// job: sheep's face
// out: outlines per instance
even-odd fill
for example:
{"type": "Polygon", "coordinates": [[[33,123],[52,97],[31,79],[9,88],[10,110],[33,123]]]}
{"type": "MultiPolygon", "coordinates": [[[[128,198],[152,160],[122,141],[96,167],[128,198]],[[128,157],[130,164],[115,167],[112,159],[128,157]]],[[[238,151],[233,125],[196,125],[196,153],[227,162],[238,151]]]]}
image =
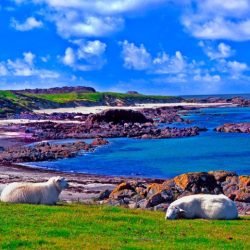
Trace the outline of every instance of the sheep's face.
{"type": "Polygon", "coordinates": [[[54,177],[50,179],[53,179],[53,182],[56,183],[57,186],[61,188],[59,189],[63,189],[61,190],[68,188],[69,186],[69,185],[66,179],[63,177],[57,176],[59,177],[54,177]]]}
{"type": "Polygon", "coordinates": [[[170,206],[167,210],[166,216],[165,219],[177,219],[182,218],[184,214],[184,210],[180,208],[177,206],[170,206]]]}

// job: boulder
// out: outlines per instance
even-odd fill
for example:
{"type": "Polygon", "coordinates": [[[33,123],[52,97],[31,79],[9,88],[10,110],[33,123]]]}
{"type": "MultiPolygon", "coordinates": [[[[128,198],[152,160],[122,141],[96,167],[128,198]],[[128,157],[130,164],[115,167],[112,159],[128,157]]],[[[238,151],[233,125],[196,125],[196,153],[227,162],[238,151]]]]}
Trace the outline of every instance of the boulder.
{"type": "Polygon", "coordinates": [[[97,138],[93,140],[91,144],[91,145],[95,147],[98,146],[109,144],[110,143],[106,140],[102,138],[97,138]]]}
{"type": "Polygon", "coordinates": [[[182,190],[185,191],[190,191],[194,193],[214,193],[214,189],[220,187],[217,183],[214,176],[205,172],[200,172],[196,173],[193,173],[183,174],[176,177],[174,179],[175,184],[182,190]]]}
{"type": "Polygon", "coordinates": [[[121,123],[119,124],[130,123],[139,123],[154,122],[150,119],[148,119],[140,112],[131,110],[115,109],[109,109],[111,110],[106,110],[100,113],[96,114],[90,114],[87,119],[86,122],[88,124],[100,123],[102,122],[109,123],[111,122],[115,124],[121,123]]]}

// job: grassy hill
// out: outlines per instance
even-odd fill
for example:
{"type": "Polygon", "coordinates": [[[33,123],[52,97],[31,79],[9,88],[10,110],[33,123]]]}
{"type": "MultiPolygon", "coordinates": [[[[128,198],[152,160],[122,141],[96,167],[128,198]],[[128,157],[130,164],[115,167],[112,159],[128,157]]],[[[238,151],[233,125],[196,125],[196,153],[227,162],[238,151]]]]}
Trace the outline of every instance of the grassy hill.
{"type": "Polygon", "coordinates": [[[88,87],[65,87],[63,88],[42,89],[30,90],[0,90],[0,116],[5,116],[3,115],[18,113],[26,111],[31,111],[35,109],[54,108],[66,107],[85,106],[106,105],[110,106],[123,105],[132,105],[136,103],[149,103],[153,102],[157,103],[170,102],[178,102],[182,100],[182,98],[170,96],[147,95],[135,94],[130,93],[130,94],[111,92],[102,92],[89,91],[88,87]],[[86,88],[86,91],[83,89],[86,88]]]}
{"type": "Polygon", "coordinates": [[[119,99],[122,101],[129,101],[134,102],[139,101],[137,102],[146,101],[169,101],[174,99],[174,97],[170,96],[166,96],[146,95],[130,94],[111,92],[97,92],[93,93],[75,92],[70,92],[68,93],[46,94],[28,94],[26,95],[36,97],[42,99],[59,103],[64,103],[80,101],[92,102],[94,103],[105,102],[106,99],[111,98],[115,99],[119,99]]]}
{"type": "Polygon", "coordinates": [[[250,217],[243,217],[239,220],[231,221],[184,220],[172,221],[165,221],[163,212],[157,212],[125,209],[116,207],[76,205],[48,206],[20,205],[0,204],[0,248],[5,249],[114,249],[223,249],[250,249],[250,217]]]}

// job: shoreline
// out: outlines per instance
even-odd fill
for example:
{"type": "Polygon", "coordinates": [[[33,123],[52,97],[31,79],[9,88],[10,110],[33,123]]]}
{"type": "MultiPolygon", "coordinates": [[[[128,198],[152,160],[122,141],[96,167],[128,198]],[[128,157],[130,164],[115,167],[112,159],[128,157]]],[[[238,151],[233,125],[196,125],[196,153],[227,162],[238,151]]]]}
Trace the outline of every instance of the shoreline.
{"type": "Polygon", "coordinates": [[[178,103],[153,103],[137,104],[133,106],[89,106],[91,107],[82,106],[71,108],[62,108],[48,109],[34,110],[34,112],[39,114],[44,113],[48,114],[57,113],[77,113],[88,114],[92,113],[94,114],[110,109],[128,109],[137,111],[137,110],[150,108],[155,109],[153,108],[168,107],[175,107],[179,106],[196,108],[217,107],[234,107],[235,105],[231,103],[195,103],[182,102],[178,103]]]}
{"type": "MultiPolygon", "coordinates": [[[[99,175],[91,174],[71,173],[67,173],[59,171],[35,168],[13,164],[9,165],[0,165],[0,193],[6,184],[17,182],[45,182],[50,178],[59,175],[67,179],[70,185],[69,187],[60,194],[60,201],[64,203],[79,203],[91,205],[92,204],[105,204],[113,206],[124,206],[131,209],[147,209],[157,211],[165,211],[169,203],[158,200],[159,196],[163,197],[165,193],[164,188],[168,188],[169,184],[169,193],[172,189],[170,187],[174,181],[175,183],[179,185],[178,189],[188,187],[187,181],[191,184],[200,185],[201,179],[206,178],[206,174],[214,174],[215,178],[221,183],[223,178],[228,179],[222,175],[228,176],[229,180],[234,181],[231,173],[235,173],[238,179],[247,185],[245,182],[249,180],[250,176],[239,176],[234,172],[220,170],[207,172],[190,172],[184,173],[173,178],[166,178],[162,179],[154,178],[136,178],[99,175]],[[147,198],[134,203],[133,197],[128,195],[134,193],[133,185],[140,187],[139,189],[135,188],[139,193],[142,186],[151,198],[147,198]],[[146,201],[160,203],[149,207],[144,207],[146,201]],[[130,200],[128,205],[124,204],[123,196],[130,200]],[[138,208],[135,204],[142,204],[138,208]],[[157,198],[156,201],[153,197],[157,198]],[[193,176],[191,178],[187,176],[193,176]]],[[[248,202],[236,200],[236,204],[240,215],[245,215],[250,216],[250,206],[248,202]]],[[[180,196],[193,194],[191,191],[184,191],[180,196]]],[[[207,178],[206,182],[209,183],[207,178]]],[[[229,195],[234,195],[233,193],[229,195]]]]}
{"type": "Polygon", "coordinates": [[[146,184],[162,182],[167,179],[156,178],[124,177],[104,175],[91,174],[77,173],[70,173],[54,170],[31,167],[17,164],[10,164],[8,165],[0,165],[0,192],[6,184],[14,182],[41,182],[46,181],[51,177],[60,175],[64,177],[68,180],[70,184],[70,188],[66,190],[60,195],[60,199],[65,202],[75,202],[77,201],[86,203],[93,202],[93,199],[97,198],[99,194],[107,189],[113,189],[122,182],[131,181],[138,181],[146,184]]]}

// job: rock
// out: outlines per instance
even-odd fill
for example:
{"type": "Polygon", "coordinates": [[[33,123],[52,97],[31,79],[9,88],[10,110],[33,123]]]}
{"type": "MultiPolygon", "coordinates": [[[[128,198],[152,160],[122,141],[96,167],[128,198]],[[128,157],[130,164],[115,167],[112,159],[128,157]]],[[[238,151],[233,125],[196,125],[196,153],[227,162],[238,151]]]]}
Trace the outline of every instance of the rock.
{"type": "Polygon", "coordinates": [[[170,204],[171,203],[161,203],[161,204],[154,206],[154,211],[159,211],[166,212],[170,204]]]}
{"type": "Polygon", "coordinates": [[[250,190],[250,176],[239,176],[239,186],[242,188],[249,187],[250,190]]]}
{"type": "Polygon", "coordinates": [[[247,122],[243,123],[228,123],[218,127],[215,130],[218,132],[235,133],[250,133],[250,122],[247,122]]]}
{"type": "Polygon", "coordinates": [[[214,176],[210,174],[203,172],[199,172],[201,173],[190,173],[181,175],[174,178],[174,183],[178,186],[184,191],[186,190],[195,193],[203,193],[201,192],[208,193],[213,193],[215,188],[220,188],[220,187],[217,183],[214,176]]]}
{"type": "Polygon", "coordinates": [[[243,191],[239,191],[235,193],[235,199],[233,200],[243,202],[250,203],[250,193],[242,192],[243,191]]]}
{"type": "Polygon", "coordinates": [[[108,190],[108,189],[100,193],[97,199],[100,200],[108,199],[110,194],[111,194],[111,190],[108,190]]]}
{"type": "Polygon", "coordinates": [[[112,192],[109,197],[113,199],[124,199],[126,196],[126,198],[130,198],[136,194],[137,193],[129,189],[124,189],[116,192],[112,192]]]}
{"type": "Polygon", "coordinates": [[[146,209],[147,204],[147,200],[145,199],[143,199],[137,202],[137,204],[138,208],[145,209],[146,209]]]}
{"type": "Polygon", "coordinates": [[[235,202],[238,210],[238,213],[242,215],[250,215],[250,203],[241,202],[237,202],[237,201],[235,202]]]}
{"type": "Polygon", "coordinates": [[[115,124],[121,123],[119,124],[130,123],[141,123],[152,122],[152,120],[151,119],[147,119],[141,112],[131,110],[115,109],[109,109],[111,110],[106,110],[102,112],[97,114],[93,114],[89,115],[86,121],[87,124],[91,124],[104,122],[108,123],[111,122],[115,124]]]}
{"type": "Polygon", "coordinates": [[[106,140],[102,138],[98,138],[94,139],[92,143],[90,144],[95,147],[98,146],[109,144],[110,143],[106,140]]]}
{"type": "Polygon", "coordinates": [[[138,208],[138,206],[136,202],[132,202],[128,204],[128,206],[130,209],[134,209],[138,208]]]}
{"type": "Polygon", "coordinates": [[[164,190],[162,191],[157,193],[151,196],[147,201],[146,208],[153,207],[164,202],[171,202],[173,199],[173,195],[171,191],[164,190]]]}
{"type": "Polygon", "coordinates": [[[127,182],[122,182],[124,183],[119,184],[111,193],[109,197],[109,198],[113,199],[117,199],[120,194],[122,194],[121,191],[126,190],[127,190],[127,195],[129,190],[134,192],[135,191],[134,187],[132,187],[131,183],[127,182]]]}
{"type": "Polygon", "coordinates": [[[162,191],[163,187],[161,184],[155,183],[150,184],[147,188],[147,196],[149,197],[153,195],[162,191]]]}
{"type": "Polygon", "coordinates": [[[38,143],[31,146],[27,146],[11,147],[0,153],[0,162],[7,164],[17,162],[27,162],[46,161],[73,157],[77,156],[82,150],[88,151],[92,149],[92,145],[86,143],[81,141],[71,143],[56,144],[42,143],[38,143]]]}
{"type": "Polygon", "coordinates": [[[235,172],[231,171],[226,171],[223,170],[219,171],[212,171],[208,172],[208,174],[213,175],[216,181],[223,182],[225,181],[228,176],[237,176],[237,174],[235,172]]]}

